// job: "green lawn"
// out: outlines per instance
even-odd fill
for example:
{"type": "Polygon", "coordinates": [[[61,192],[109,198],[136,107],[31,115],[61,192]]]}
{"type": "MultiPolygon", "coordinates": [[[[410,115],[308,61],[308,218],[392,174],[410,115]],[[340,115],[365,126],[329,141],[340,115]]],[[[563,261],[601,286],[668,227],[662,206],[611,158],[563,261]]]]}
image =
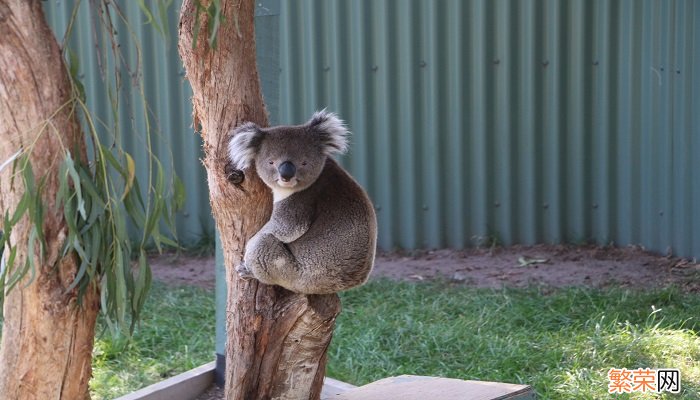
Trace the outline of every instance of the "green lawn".
{"type": "Polygon", "coordinates": [[[215,305],[213,293],[201,289],[181,287],[173,288],[156,283],[151,292],[142,315],[142,320],[130,342],[116,339],[107,331],[99,331],[107,329],[104,321],[100,321],[94,349],[93,368],[93,377],[90,384],[93,400],[108,400],[131,392],[148,385],[214,360],[215,305]]]}
{"type": "MultiPolygon", "coordinates": [[[[644,291],[570,289],[562,290],[479,290],[436,283],[430,284],[391,283],[384,281],[372,283],[343,295],[344,310],[340,318],[331,350],[328,375],[355,384],[364,384],[390,375],[407,374],[432,375],[468,379],[526,383],[534,386],[540,398],[565,399],[592,399],[607,398],[607,371],[611,368],[680,368],[684,393],[673,398],[700,399],[700,296],[680,293],[674,290],[644,291]]],[[[639,394],[625,398],[646,398],[639,394]]]]}
{"type": "MultiPolygon", "coordinates": [[[[700,399],[700,296],[670,289],[653,291],[570,289],[562,290],[515,289],[495,290],[474,289],[442,283],[400,283],[377,281],[342,294],[343,308],[329,354],[328,376],[355,384],[364,384],[390,375],[407,374],[434,375],[458,378],[533,384],[542,399],[588,399],[611,398],[607,392],[607,372],[609,368],[681,368],[683,393],[668,398],[700,399]]],[[[93,399],[107,399],[213,360],[214,313],[213,294],[198,289],[184,288],[173,289],[158,285],[154,289],[142,322],[131,344],[116,343],[106,334],[96,342],[93,385],[93,399]]],[[[619,398],[655,398],[636,394],[619,398]]]]}

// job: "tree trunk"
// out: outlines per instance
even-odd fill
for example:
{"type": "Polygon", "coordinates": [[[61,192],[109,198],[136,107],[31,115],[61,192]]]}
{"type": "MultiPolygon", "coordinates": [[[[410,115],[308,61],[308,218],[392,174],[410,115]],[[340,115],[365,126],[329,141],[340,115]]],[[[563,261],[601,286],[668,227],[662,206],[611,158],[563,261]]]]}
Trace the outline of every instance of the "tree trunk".
{"type": "MultiPolygon", "coordinates": [[[[4,318],[0,348],[0,393],[3,399],[89,399],[88,384],[90,377],[95,322],[99,306],[98,290],[89,290],[79,306],[77,300],[77,290],[66,292],[77,271],[75,256],[71,254],[61,260],[60,251],[66,231],[62,210],[55,208],[54,199],[58,187],[57,170],[65,155],[60,148],[78,149],[83,153],[73,157],[84,157],[84,143],[80,128],[72,111],[70,81],[57,43],[45,20],[40,1],[12,0],[0,2],[0,161],[6,160],[20,148],[31,149],[30,160],[38,183],[44,176],[42,196],[45,207],[43,230],[47,245],[45,257],[41,260],[38,253],[30,254],[26,245],[31,226],[25,217],[12,232],[12,242],[18,246],[18,258],[15,269],[29,257],[34,257],[36,267],[34,280],[30,279],[31,272],[5,297],[4,318]]],[[[7,168],[0,174],[0,211],[13,210],[24,190],[21,178],[11,179],[12,168],[7,168]]]]}
{"type": "Polygon", "coordinates": [[[197,21],[197,2],[205,8],[211,3],[203,0],[184,0],[181,13],[179,48],[193,92],[194,126],[200,129],[204,144],[204,165],[207,171],[211,205],[220,235],[223,249],[228,289],[226,363],[226,398],[247,400],[276,398],[283,399],[318,399],[325,371],[326,351],[331,339],[335,318],[341,309],[337,295],[309,296],[292,293],[279,287],[266,286],[255,281],[240,281],[233,268],[241,262],[246,241],[269,219],[272,204],[270,192],[252,170],[243,177],[238,170],[230,182],[225,172],[227,161],[227,145],[231,129],[245,121],[252,121],[261,126],[267,126],[267,117],[261,93],[256,65],[254,29],[254,0],[221,0],[221,23],[218,29],[215,49],[209,46],[206,26],[211,22],[202,10],[199,16],[201,30],[193,47],[197,21]]]}

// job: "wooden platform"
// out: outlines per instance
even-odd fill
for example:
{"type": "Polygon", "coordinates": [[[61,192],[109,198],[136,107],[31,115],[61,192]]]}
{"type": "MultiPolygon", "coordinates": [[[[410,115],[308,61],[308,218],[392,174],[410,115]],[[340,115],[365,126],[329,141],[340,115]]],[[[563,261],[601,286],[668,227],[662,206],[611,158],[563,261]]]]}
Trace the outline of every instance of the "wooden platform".
{"type": "MultiPolygon", "coordinates": [[[[421,376],[404,375],[387,378],[359,387],[326,377],[320,400],[481,400],[535,400],[535,394],[530,386],[513,384],[463,380],[421,376]]],[[[118,398],[117,400],[192,400],[207,390],[214,382],[215,361],[118,398]]]]}
{"type": "Polygon", "coordinates": [[[352,387],[341,382],[341,386],[336,388],[333,382],[324,382],[324,389],[322,393],[322,400],[437,400],[531,400],[536,399],[534,391],[530,386],[524,385],[477,381],[468,381],[446,378],[406,375],[383,379],[360,387],[352,387]]]}
{"type": "Polygon", "coordinates": [[[207,390],[214,382],[214,371],[216,366],[216,362],[212,362],[196,368],[141,389],[137,391],[118,398],[115,400],[189,400],[194,399],[207,390]]]}

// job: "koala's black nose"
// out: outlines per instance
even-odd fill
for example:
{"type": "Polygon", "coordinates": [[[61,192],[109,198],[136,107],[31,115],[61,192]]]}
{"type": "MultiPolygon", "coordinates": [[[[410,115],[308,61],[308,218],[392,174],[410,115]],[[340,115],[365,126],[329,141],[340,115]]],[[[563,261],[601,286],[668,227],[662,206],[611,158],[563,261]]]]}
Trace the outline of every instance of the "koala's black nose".
{"type": "Polygon", "coordinates": [[[281,164],[278,169],[280,176],[283,181],[289,181],[295,175],[296,169],[293,163],[288,161],[286,161],[281,164]]]}

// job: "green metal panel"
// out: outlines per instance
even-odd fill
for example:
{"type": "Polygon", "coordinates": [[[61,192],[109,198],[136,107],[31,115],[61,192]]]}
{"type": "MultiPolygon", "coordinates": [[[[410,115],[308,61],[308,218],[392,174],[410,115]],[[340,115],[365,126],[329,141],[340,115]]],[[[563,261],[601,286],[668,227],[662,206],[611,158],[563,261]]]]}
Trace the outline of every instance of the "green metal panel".
{"type": "MultiPolygon", "coordinates": [[[[378,209],[381,248],[465,247],[496,236],[505,243],[525,243],[594,240],[600,243],[641,244],[653,250],[700,257],[700,174],[695,162],[700,152],[700,4],[696,1],[626,0],[523,1],[494,0],[301,0],[280,2],[279,8],[259,5],[258,17],[281,14],[279,32],[263,28],[269,40],[257,43],[263,84],[272,123],[302,123],[316,109],[327,107],[345,118],[354,134],[351,152],[340,161],[367,187],[378,209]],[[268,48],[279,49],[279,59],[268,48]]],[[[157,150],[169,159],[167,147],[171,145],[176,167],[188,187],[188,206],[177,222],[181,233],[192,238],[212,230],[205,176],[201,167],[199,137],[191,132],[190,93],[175,49],[175,31],[179,2],[170,8],[171,36],[164,41],[146,24],[133,27],[143,49],[146,91],[163,136],[157,150]]],[[[90,105],[109,122],[109,102],[90,82],[100,78],[86,9],[80,11],[74,44],[81,59],[90,105]]],[[[125,142],[140,160],[143,148],[129,132],[143,127],[143,116],[134,110],[136,94],[128,95],[132,107],[118,116],[125,142]]],[[[53,25],[63,31],[72,2],[46,1],[53,25]]],[[[130,18],[142,18],[136,2],[122,1],[122,7],[130,18]]]]}
{"type": "Polygon", "coordinates": [[[696,1],[628,1],[390,0],[305,0],[281,3],[280,122],[301,123],[316,109],[327,107],[345,118],[354,134],[351,153],[340,160],[370,192],[378,211],[381,248],[469,247],[487,238],[497,238],[506,243],[577,242],[590,239],[600,243],[639,244],[657,251],[700,257],[700,172],[696,165],[700,152],[700,4],[696,1]]]}

